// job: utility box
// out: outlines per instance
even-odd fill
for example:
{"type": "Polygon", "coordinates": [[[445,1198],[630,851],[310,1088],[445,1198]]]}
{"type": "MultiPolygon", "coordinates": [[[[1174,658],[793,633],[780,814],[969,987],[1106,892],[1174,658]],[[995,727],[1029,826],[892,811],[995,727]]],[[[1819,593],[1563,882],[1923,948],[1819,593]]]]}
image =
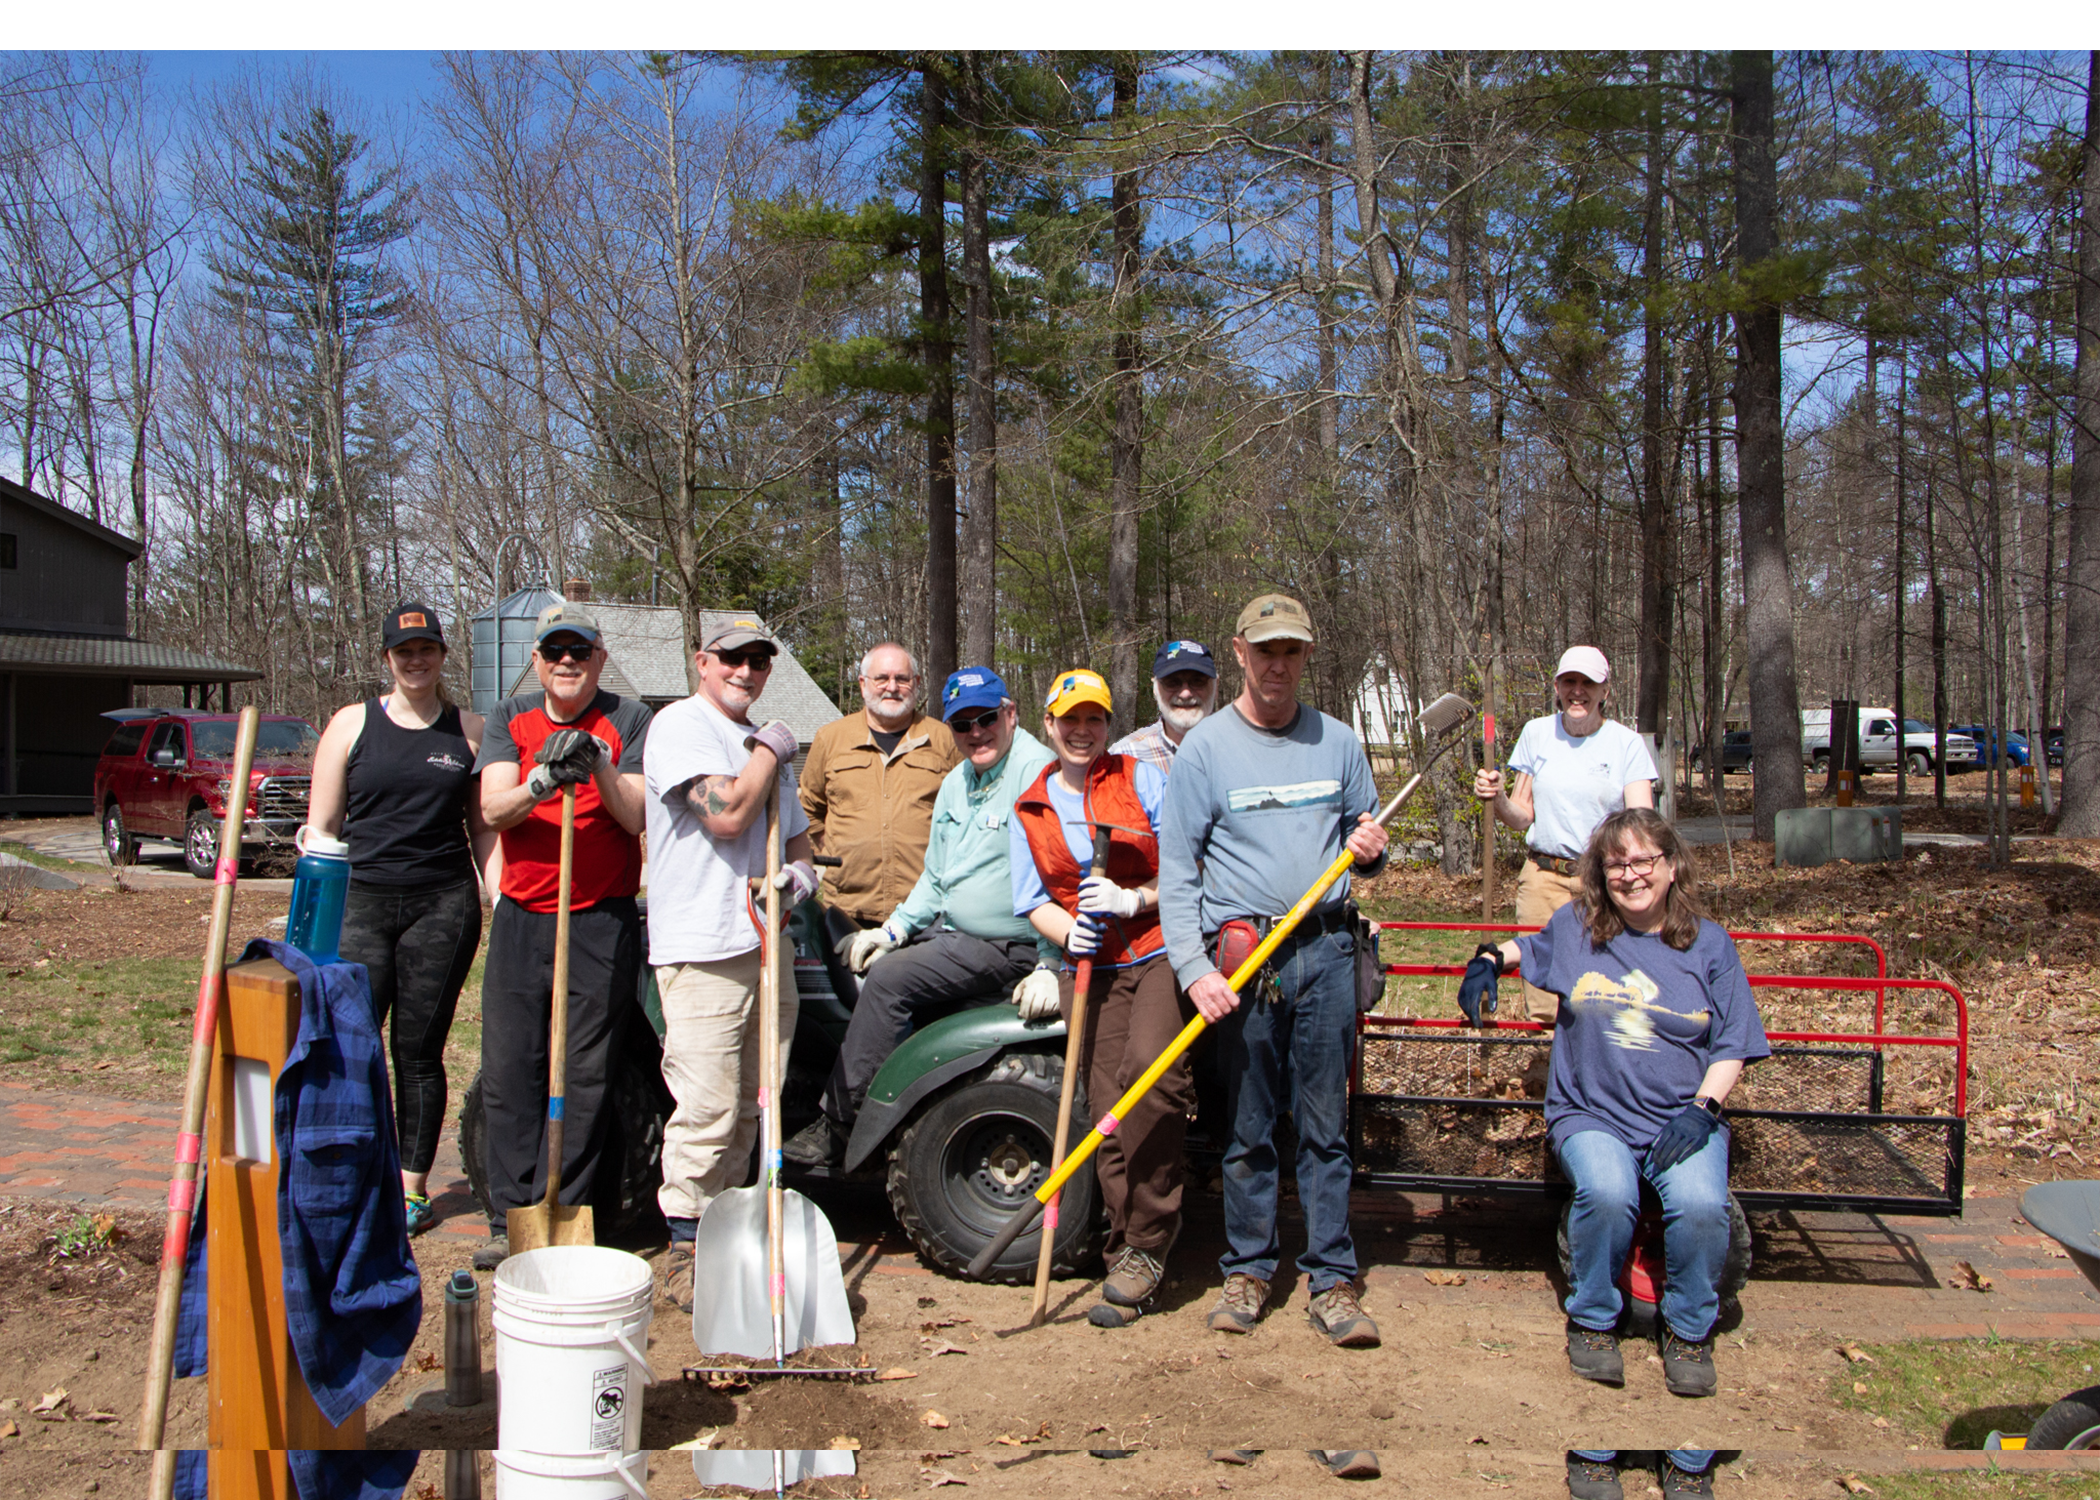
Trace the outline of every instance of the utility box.
{"type": "Polygon", "coordinates": [[[1775,831],[1775,865],[1782,867],[1815,867],[1837,860],[1859,863],[1900,861],[1903,849],[1900,808],[1850,808],[1787,809],[1778,813],[1775,831]]]}

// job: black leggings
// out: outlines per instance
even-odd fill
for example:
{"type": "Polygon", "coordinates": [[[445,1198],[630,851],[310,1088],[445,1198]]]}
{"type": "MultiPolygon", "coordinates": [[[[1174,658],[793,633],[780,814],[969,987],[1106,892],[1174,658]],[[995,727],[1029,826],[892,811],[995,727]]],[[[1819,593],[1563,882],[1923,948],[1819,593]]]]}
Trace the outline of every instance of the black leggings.
{"type": "Polygon", "coordinates": [[[459,996],[477,950],[482,930],[482,909],[477,881],[470,876],[459,882],[435,886],[383,887],[352,882],[346,901],[340,952],[343,960],[366,966],[379,1022],[386,1024],[391,1013],[390,1048],[396,1099],[396,1120],[403,1170],[413,1174],[431,1170],[444,1118],[446,1087],[443,1053],[459,996]]]}

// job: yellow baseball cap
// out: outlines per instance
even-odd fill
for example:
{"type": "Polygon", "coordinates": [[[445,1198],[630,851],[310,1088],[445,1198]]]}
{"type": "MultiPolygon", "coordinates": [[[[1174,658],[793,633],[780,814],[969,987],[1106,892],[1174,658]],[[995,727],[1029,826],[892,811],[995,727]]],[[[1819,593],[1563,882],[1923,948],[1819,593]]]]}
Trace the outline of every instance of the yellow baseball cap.
{"type": "Polygon", "coordinates": [[[1113,713],[1111,693],[1107,683],[1099,674],[1087,669],[1074,669],[1057,675],[1046,698],[1046,712],[1055,717],[1062,717],[1084,703],[1096,703],[1109,713],[1113,713]]]}

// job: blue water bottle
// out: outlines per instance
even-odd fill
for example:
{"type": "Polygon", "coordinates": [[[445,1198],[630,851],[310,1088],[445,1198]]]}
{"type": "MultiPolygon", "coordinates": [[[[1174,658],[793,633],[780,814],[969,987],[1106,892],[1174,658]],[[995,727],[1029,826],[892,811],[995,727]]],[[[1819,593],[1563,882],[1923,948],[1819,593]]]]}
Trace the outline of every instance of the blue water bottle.
{"type": "Polygon", "coordinates": [[[321,965],[340,962],[339,946],[350,873],[347,842],[318,832],[309,825],[302,825],[294,839],[301,856],[297,863],[285,941],[321,965]]]}

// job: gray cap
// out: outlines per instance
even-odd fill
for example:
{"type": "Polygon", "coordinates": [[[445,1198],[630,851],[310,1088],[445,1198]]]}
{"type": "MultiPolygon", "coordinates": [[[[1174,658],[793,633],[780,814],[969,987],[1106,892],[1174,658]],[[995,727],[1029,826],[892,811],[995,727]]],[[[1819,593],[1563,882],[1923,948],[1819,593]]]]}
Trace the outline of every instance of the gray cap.
{"type": "Polygon", "coordinates": [[[598,624],[592,615],[577,604],[565,602],[548,606],[537,616],[535,642],[542,642],[552,635],[565,632],[577,635],[595,644],[600,642],[601,636],[598,624]]]}

